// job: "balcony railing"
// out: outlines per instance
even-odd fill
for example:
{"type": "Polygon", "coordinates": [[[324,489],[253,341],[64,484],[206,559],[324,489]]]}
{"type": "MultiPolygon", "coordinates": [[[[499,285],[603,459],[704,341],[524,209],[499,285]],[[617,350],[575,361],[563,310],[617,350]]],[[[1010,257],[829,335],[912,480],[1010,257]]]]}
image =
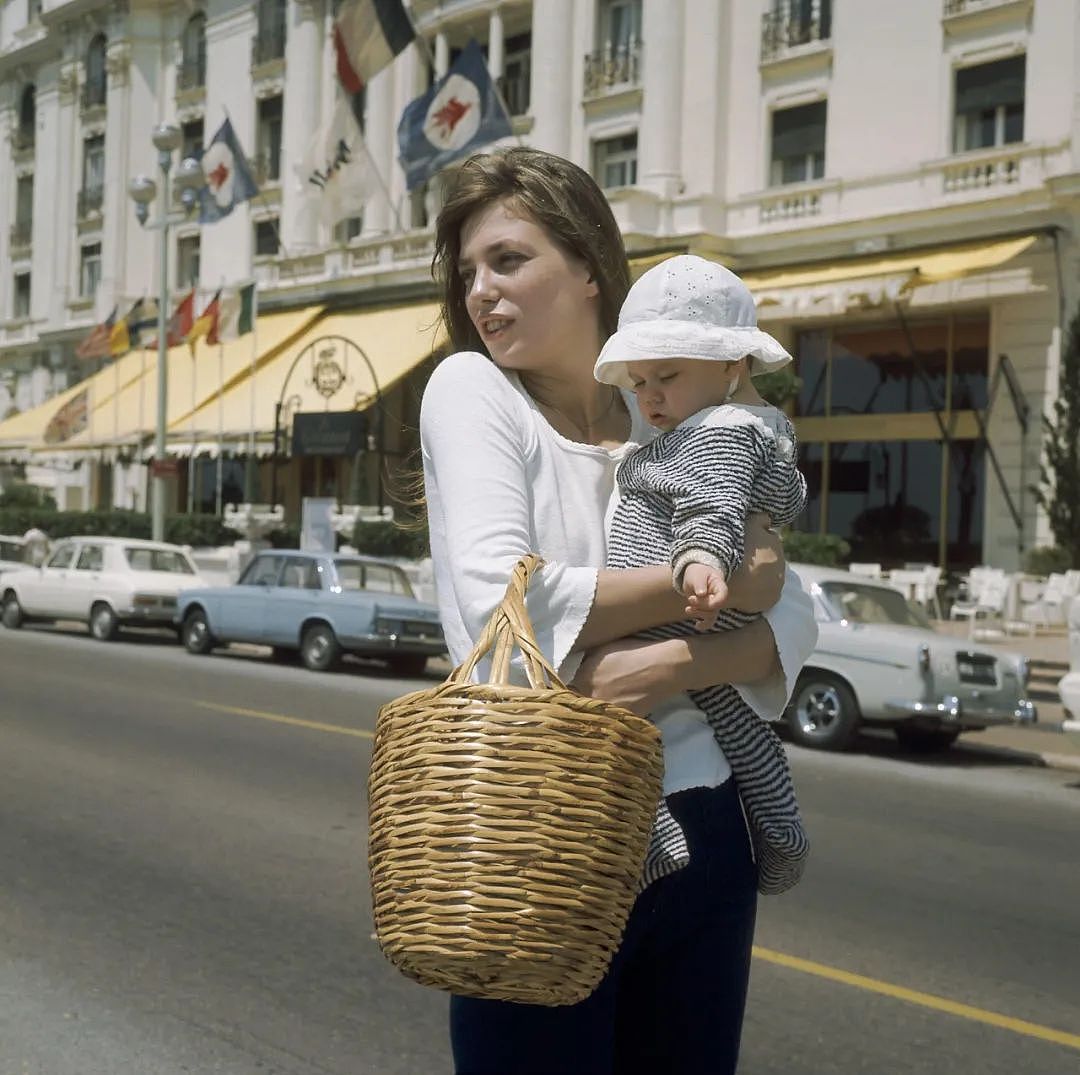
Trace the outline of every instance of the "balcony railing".
{"type": "Polygon", "coordinates": [[[177,92],[185,92],[205,88],[206,82],[206,65],[205,58],[194,61],[186,60],[181,63],[177,70],[177,92]]]}
{"type": "Polygon", "coordinates": [[[102,211],[104,198],[104,188],[99,187],[79,190],[77,197],[77,216],[79,220],[85,220],[94,215],[100,215],[102,211]]]}
{"type": "Polygon", "coordinates": [[[948,18],[988,9],[1016,4],[1019,0],[944,0],[944,17],[948,18]]]}
{"type": "Polygon", "coordinates": [[[24,127],[20,126],[15,128],[11,131],[10,140],[14,152],[21,153],[32,150],[35,146],[36,136],[36,132],[34,126],[24,127]]]}
{"type": "Polygon", "coordinates": [[[83,111],[105,107],[107,95],[107,85],[105,79],[95,79],[84,84],[81,91],[81,107],[83,111]]]}
{"type": "Polygon", "coordinates": [[[957,193],[1018,184],[1021,178],[1021,152],[1016,148],[994,151],[990,155],[983,153],[978,158],[947,164],[943,169],[943,185],[945,193],[957,193]]]}
{"type": "Polygon", "coordinates": [[[497,80],[497,84],[510,116],[523,116],[528,112],[530,101],[530,81],[527,73],[512,77],[503,76],[497,80]]]}
{"type": "Polygon", "coordinates": [[[806,45],[828,41],[831,36],[831,0],[813,0],[808,4],[793,1],[779,6],[762,16],[761,62],[778,59],[793,49],[806,45]]]}
{"type": "Polygon", "coordinates": [[[584,81],[584,91],[587,98],[638,86],[641,80],[641,59],[642,43],[637,40],[614,46],[610,44],[585,56],[584,81]]]}
{"type": "Polygon", "coordinates": [[[10,243],[10,247],[13,249],[17,248],[22,249],[28,248],[31,244],[32,240],[32,221],[17,221],[11,226],[9,235],[10,243]]]}
{"type": "Polygon", "coordinates": [[[257,67],[275,61],[283,59],[285,55],[285,34],[281,31],[270,31],[260,30],[252,40],[252,67],[257,67]]]}

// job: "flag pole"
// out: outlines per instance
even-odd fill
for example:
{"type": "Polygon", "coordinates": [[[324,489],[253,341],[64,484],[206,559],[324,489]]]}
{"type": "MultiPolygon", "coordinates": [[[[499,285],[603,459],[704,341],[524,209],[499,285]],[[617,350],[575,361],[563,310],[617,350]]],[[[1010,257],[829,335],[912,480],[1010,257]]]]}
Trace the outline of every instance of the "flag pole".
{"type": "Polygon", "coordinates": [[[215,513],[220,517],[222,513],[223,478],[224,429],[224,343],[219,340],[218,347],[219,351],[218,362],[219,373],[218,404],[218,446],[216,480],[215,513]]]}
{"type": "Polygon", "coordinates": [[[255,459],[256,423],[256,380],[258,348],[257,343],[257,316],[258,312],[257,283],[252,283],[252,345],[249,378],[250,386],[248,451],[245,472],[245,499],[250,504],[254,502],[256,469],[255,459]]]}
{"type": "Polygon", "coordinates": [[[192,366],[191,371],[191,411],[189,429],[191,439],[188,469],[188,486],[187,509],[189,515],[194,514],[196,470],[196,424],[195,420],[197,367],[195,359],[196,347],[196,341],[192,340],[189,345],[192,366]]]}

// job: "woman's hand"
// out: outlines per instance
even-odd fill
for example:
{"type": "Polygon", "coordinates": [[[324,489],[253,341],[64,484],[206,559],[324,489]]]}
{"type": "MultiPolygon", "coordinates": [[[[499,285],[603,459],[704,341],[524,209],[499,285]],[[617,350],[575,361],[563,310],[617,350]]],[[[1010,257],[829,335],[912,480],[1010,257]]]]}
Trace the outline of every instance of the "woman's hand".
{"type": "Polygon", "coordinates": [[[777,603],[783,587],[786,564],[779,536],[768,528],[772,523],[767,514],[755,513],[747,517],[745,532],[745,548],[742,563],[731,577],[728,584],[729,592],[726,607],[752,613],[765,611],[777,603]]]}
{"type": "Polygon", "coordinates": [[[587,652],[571,685],[581,693],[619,705],[645,718],[658,704],[683,691],[681,675],[690,655],[685,639],[666,639],[659,641],[639,641],[621,640],[591,649],[587,652]]]}

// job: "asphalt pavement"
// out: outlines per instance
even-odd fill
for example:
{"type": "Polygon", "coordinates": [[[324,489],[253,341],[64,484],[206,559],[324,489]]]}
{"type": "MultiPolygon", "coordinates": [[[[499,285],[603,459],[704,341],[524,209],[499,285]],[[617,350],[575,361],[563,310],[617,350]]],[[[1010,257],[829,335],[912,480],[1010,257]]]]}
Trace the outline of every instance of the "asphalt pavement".
{"type": "MultiPolygon", "coordinates": [[[[383,960],[372,937],[366,868],[366,772],[377,705],[416,686],[370,665],[329,676],[271,663],[250,650],[194,659],[163,636],[102,645],[75,631],[24,630],[0,634],[0,1075],[172,1075],[180,1072],[276,1075],[441,1075],[448,1072],[445,997],[407,982],[383,960]]],[[[1063,1075],[1080,1069],[1080,863],[1074,851],[1080,823],[1080,779],[1017,750],[964,745],[929,760],[902,756],[891,737],[866,737],[852,753],[836,757],[791,748],[792,765],[814,847],[808,875],[794,892],[761,903],[741,1071],[754,1075],[938,1075],[952,1073],[1063,1075]]]]}

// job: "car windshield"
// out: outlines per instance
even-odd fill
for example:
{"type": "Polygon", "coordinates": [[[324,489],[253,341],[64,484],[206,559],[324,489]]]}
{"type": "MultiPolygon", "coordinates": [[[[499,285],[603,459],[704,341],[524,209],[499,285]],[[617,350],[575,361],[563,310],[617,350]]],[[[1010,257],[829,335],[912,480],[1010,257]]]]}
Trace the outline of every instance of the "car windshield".
{"type": "Polygon", "coordinates": [[[130,567],[134,570],[190,575],[195,574],[194,568],[184,554],[174,550],[149,548],[133,546],[124,548],[124,554],[130,567]]]}
{"type": "Polygon", "coordinates": [[[395,565],[370,563],[358,560],[340,560],[336,561],[337,576],[342,589],[348,591],[358,591],[362,590],[413,597],[413,592],[405,573],[395,565]]]}
{"type": "Polygon", "coordinates": [[[865,624],[885,624],[926,628],[932,628],[929,620],[921,610],[906,600],[903,594],[886,587],[830,580],[819,583],[821,590],[828,604],[843,618],[851,622],[865,624]]]}
{"type": "Polygon", "coordinates": [[[20,563],[29,562],[28,549],[23,543],[0,539],[0,561],[4,561],[20,563]]]}

